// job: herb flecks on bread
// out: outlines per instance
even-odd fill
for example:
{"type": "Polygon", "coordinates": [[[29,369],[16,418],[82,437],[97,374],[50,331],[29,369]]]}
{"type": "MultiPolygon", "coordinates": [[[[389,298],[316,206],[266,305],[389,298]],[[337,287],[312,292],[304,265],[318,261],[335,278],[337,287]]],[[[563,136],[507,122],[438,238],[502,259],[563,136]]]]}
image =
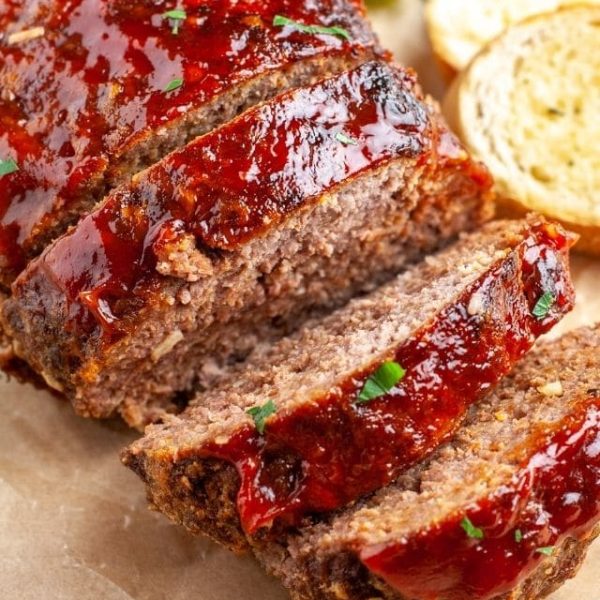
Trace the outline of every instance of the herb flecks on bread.
{"type": "Polygon", "coordinates": [[[510,210],[534,210],[558,219],[582,234],[579,250],[600,253],[600,92],[600,7],[580,6],[533,18],[511,28],[484,50],[455,82],[445,102],[445,112],[470,150],[487,163],[496,179],[497,189],[510,210]]]}

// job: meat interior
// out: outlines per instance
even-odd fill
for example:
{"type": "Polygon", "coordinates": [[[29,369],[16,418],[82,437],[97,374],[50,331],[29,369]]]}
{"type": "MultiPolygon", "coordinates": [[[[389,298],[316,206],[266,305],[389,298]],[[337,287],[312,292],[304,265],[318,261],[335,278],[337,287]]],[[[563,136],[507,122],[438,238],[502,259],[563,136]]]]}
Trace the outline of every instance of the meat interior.
{"type": "Polygon", "coordinates": [[[266,236],[249,243],[240,254],[217,261],[214,276],[186,287],[173,287],[165,292],[168,308],[149,313],[138,331],[120,343],[99,361],[91,361],[78,375],[78,408],[95,416],[109,415],[123,399],[121,413],[130,424],[139,426],[156,419],[169,405],[165,402],[178,390],[189,390],[198,385],[210,388],[220,379],[222,366],[245,357],[258,344],[272,341],[295,328],[304,319],[341,305],[355,295],[373,288],[390,278],[401,269],[451,240],[461,231],[469,230],[487,218],[488,210],[459,173],[438,173],[448,184],[447,191],[440,191],[438,179],[422,177],[422,169],[406,161],[350,183],[318,205],[296,216],[266,236]],[[92,373],[93,381],[86,380],[87,373],[92,373]],[[179,342],[171,346],[169,339],[179,342]]]}
{"type": "Polygon", "coordinates": [[[328,553],[360,545],[374,545],[394,542],[428,529],[454,515],[463,515],[466,507],[497,491],[513,477],[523,463],[538,451],[536,444],[545,442],[538,432],[559,428],[563,420],[598,386],[599,368],[597,350],[600,339],[600,327],[593,330],[583,329],[559,342],[540,346],[484,403],[473,409],[466,424],[453,441],[436,453],[432,459],[409,472],[395,484],[377,493],[365,506],[348,511],[333,521],[332,526],[321,525],[293,542],[294,548],[313,551],[316,547],[328,553]]]}
{"type": "MultiPolygon", "coordinates": [[[[192,447],[219,436],[230,434],[241,425],[252,422],[245,410],[272,400],[281,414],[292,410],[295,405],[310,402],[310,398],[334,388],[358,369],[380,361],[417,329],[427,325],[442,308],[474,281],[510,248],[508,240],[515,237],[523,226],[520,222],[510,223],[502,222],[489,225],[481,232],[457,244],[452,249],[431,257],[402,276],[366,297],[352,301],[349,305],[311,326],[306,326],[294,336],[283,340],[266,351],[258,351],[244,366],[228,376],[226,382],[198,396],[180,421],[171,421],[163,436],[169,445],[175,443],[181,448],[192,447]]],[[[155,436],[148,445],[160,446],[155,436]]]]}

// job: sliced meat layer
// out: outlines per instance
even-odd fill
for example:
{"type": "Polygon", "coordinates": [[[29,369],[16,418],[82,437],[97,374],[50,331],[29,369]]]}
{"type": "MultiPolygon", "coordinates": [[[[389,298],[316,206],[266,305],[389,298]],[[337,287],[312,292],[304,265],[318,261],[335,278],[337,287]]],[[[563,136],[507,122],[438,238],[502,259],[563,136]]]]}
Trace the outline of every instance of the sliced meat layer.
{"type": "Polygon", "coordinates": [[[1,22],[7,26],[0,35],[0,159],[4,167],[0,182],[0,283],[7,285],[24,266],[27,259],[39,253],[49,241],[94,205],[107,191],[184,143],[239,114],[242,110],[293,86],[310,83],[372,58],[377,51],[374,36],[366,20],[362,0],[253,0],[242,2],[235,0],[181,1],[143,0],[133,3],[128,0],[43,0],[7,4],[0,14],[1,22]],[[320,26],[318,31],[297,24],[320,26]]]}
{"type": "Polygon", "coordinates": [[[305,515],[337,509],[387,484],[446,440],[459,426],[470,406],[492,387],[533,344],[537,336],[547,331],[574,305],[567,264],[570,238],[554,223],[496,222],[410,270],[390,284],[307,327],[251,360],[223,384],[199,396],[181,416],[148,429],[146,437],[132,445],[123,460],[146,481],[150,501],[172,519],[238,549],[247,545],[244,534],[260,536],[300,522],[305,515]]]}
{"type": "Polygon", "coordinates": [[[327,600],[380,598],[388,600],[530,600],[544,598],[577,572],[588,545],[600,530],[600,327],[572,332],[559,341],[541,345],[475,410],[454,440],[416,468],[360,506],[334,516],[331,522],[310,526],[290,536],[284,543],[259,545],[256,551],[270,571],[282,578],[296,600],[327,600]]]}
{"type": "Polygon", "coordinates": [[[171,155],[109,196],[103,204],[35,260],[13,285],[13,297],[2,307],[3,319],[16,351],[53,386],[70,397],[81,414],[104,418],[119,410],[134,426],[162,416],[167,401],[178,391],[191,389],[202,369],[215,359],[246,354],[260,340],[278,335],[312,309],[339,305],[364,288],[389,278],[407,263],[453,239],[460,230],[474,228],[490,215],[490,182],[487,171],[466,154],[432,109],[421,101],[412,76],[385,63],[372,62],[313,86],[293,91],[256,108],[171,155]]]}

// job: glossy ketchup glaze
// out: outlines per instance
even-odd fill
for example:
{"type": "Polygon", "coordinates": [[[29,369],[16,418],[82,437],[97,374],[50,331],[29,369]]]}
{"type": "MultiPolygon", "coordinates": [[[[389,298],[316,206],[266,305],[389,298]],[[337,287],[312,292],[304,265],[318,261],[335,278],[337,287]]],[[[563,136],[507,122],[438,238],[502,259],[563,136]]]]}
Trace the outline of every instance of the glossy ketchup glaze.
{"type": "Polygon", "coordinates": [[[165,125],[172,124],[225,91],[256,76],[305,59],[340,56],[373,46],[374,41],[365,19],[361,0],[185,0],[178,2],[163,0],[42,0],[36,3],[4,2],[0,14],[3,30],[0,40],[0,160],[14,159],[20,170],[0,178],[0,270],[16,273],[22,268],[26,255],[38,250],[35,242],[86,195],[101,194],[114,169],[119,170],[119,161],[134,145],[165,125]],[[279,14],[302,23],[342,27],[350,37],[304,33],[290,27],[273,26],[273,18],[279,14]],[[175,21],[162,15],[173,9],[184,10],[187,18],[175,21]],[[168,84],[180,79],[183,84],[167,93],[168,84]]]}
{"type": "Polygon", "coordinates": [[[465,514],[455,515],[431,529],[404,539],[402,543],[363,548],[360,552],[362,563],[405,597],[417,600],[488,600],[510,591],[527,578],[548,554],[556,553],[567,537],[583,539],[600,519],[600,400],[592,396],[579,404],[557,429],[541,432],[532,447],[533,451],[512,479],[493,494],[473,504],[465,514]],[[484,533],[481,540],[468,537],[460,524],[466,515],[484,533]]]}
{"type": "Polygon", "coordinates": [[[437,131],[413,91],[413,77],[384,63],[372,62],[319,84],[290,93],[252,110],[231,123],[199,139],[154,166],[129,188],[112,194],[104,204],[35,260],[12,288],[17,299],[22,285],[26,289],[33,274],[42,272],[54,291],[45,293],[41,301],[48,302],[48,312],[55,312],[59,302],[67,302],[64,327],[73,335],[102,340],[106,345],[118,340],[132,328],[141,308],[149,303],[154,290],[165,280],[156,270],[159,257],[170,254],[168,249],[190,235],[201,254],[218,259],[219,253],[230,251],[275,225],[294,212],[314,204],[323,194],[334,191],[339,184],[402,157],[442,165],[445,161],[452,169],[465,170],[465,181],[472,181],[473,189],[487,189],[490,180],[485,170],[471,161],[455,144],[437,148],[437,131]]]}
{"type": "Polygon", "coordinates": [[[455,431],[469,407],[504,376],[516,361],[528,351],[538,336],[546,332],[573,306],[574,296],[568,273],[568,250],[572,241],[559,226],[541,222],[527,229],[523,238],[506,257],[501,259],[440,312],[433,321],[407,339],[388,358],[401,364],[406,370],[405,378],[386,395],[364,404],[357,404],[356,400],[366,380],[380,365],[375,365],[342,381],[327,395],[271,417],[262,436],[252,427],[245,427],[224,444],[211,444],[201,449],[202,454],[230,461],[236,465],[241,481],[237,504],[242,524],[249,535],[276,522],[284,524],[296,523],[305,514],[336,509],[391,482],[399,473],[425,456],[455,431]],[[532,312],[538,300],[549,291],[556,300],[544,318],[535,317],[532,312]],[[474,305],[481,307],[481,311],[472,311],[474,305]]]}

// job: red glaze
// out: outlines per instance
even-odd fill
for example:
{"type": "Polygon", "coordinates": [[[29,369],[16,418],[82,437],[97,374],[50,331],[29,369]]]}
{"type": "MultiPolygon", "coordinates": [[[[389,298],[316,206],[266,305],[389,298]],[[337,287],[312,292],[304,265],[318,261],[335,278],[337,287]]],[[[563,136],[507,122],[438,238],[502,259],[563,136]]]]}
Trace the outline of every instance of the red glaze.
{"type": "Polygon", "coordinates": [[[162,277],[156,272],[157,256],[186,235],[193,235],[200,248],[219,251],[232,250],[271,227],[291,213],[309,205],[344,181],[404,156],[464,170],[476,189],[490,187],[487,172],[467,158],[448,135],[439,140],[424,108],[412,91],[412,77],[383,63],[373,62],[320,84],[297,91],[252,110],[225,127],[208,134],[154,166],[130,189],[117,191],[98,209],[35,261],[12,288],[17,298],[21,284],[27,289],[32,272],[41,271],[57,295],[44,294],[49,304],[67,301],[65,328],[75,336],[103,337],[107,344],[118,340],[130,327],[162,277]],[[351,145],[335,138],[342,132],[356,143],[351,145]]]}
{"type": "Polygon", "coordinates": [[[22,2],[2,2],[0,21],[8,30],[0,39],[0,159],[14,158],[21,171],[0,178],[0,268],[20,271],[26,254],[35,251],[35,240],[62,214],[115,169],[126,151],[159,127],[168,125],[235,85],[266,72],[311,57],[341,55],[373,44],[361,0],[149,0],[42,0],[25,9],[22,2]],[[277,13],[308,24],[338,25],[350,31],[351,41],[330,35],[313,35],[271,25],[277,13]],[[40,38],[8,45],[8,34],[43,25],[46,33],[40,38]],[[184,8],[188,16],[176,36],[172,32],[172,23],[160,15],[173,8],[184,8]],[[163,89],[175,78],[184,78],[185,85],[167,94],[163,89]]]}
{"type": "Polygon", "coordinates": [[[567,537],[583,538],[600,519],[600,401],[582,402],[558,429],[542,432],[534,446],[535,452],[525,460],[515,477],[497,492],[469,507],[467,513],[472,522],[484,532],[484,540],[470,539],[460,525],[466,514],[454,515],[431,530],[421,532],[398,544],[361,548],[360,555],[365,565],[405,597],[420,600],[486,600],[511,591],[536,568],[544,558],[539,548],[559,547],[567,537]],[[523,539],[519,543],[515,537],[516,530],[522,531],[523,539]]]}
{"type": "Polygon", "coordinates": [[[234,462],[242,480],[237,507],[246,533],[252,534],[278,520],[288,524],[298,522],[305,514],[336,509],[391,482],[399,473],[425,456],[456,430],[469,406],[499,381],[530,348],[538,336],[548,331],[573,305],[574,297],[568,273],[567,256],[571,241],[561,229],[551,224],[539,224],[532,227],[508,257],[500,260],[439,314],[435,320],[401,345],[390,358],[401,364],[407,371],[405,378],[387,395],[362,405],[354,403],[366,380],[380,365],[374,365],[343,382],[331,393],[297,409],[270,417],[263,437],[254,428],[246,427],[224,445],[211,445],[201,453],[234,462]],[[531,314],[537,300],[549,290],[557,299],[547,316],[540,320],[531,314]],[[476,294],[486,309],[483,315],[469,315],[468,306],[476,294]]]}

